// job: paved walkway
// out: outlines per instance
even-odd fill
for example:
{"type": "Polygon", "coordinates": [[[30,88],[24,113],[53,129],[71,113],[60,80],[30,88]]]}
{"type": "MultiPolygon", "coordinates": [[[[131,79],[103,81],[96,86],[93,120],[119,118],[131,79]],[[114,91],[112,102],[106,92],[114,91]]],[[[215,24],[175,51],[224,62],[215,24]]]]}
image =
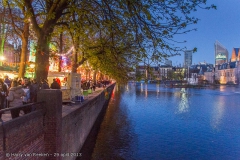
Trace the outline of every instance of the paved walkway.
{"type": "MultiPolygon", "coordinates": [[[[88,102],[88,101],[101,93],[104,89],[105,88],[95,88],[97,89],[90,94],[88,96],[84,97],[84,101],[82,102],[73,102],[65,104],[63,104],[62,111],[62,116],[64,116],[75,110],[80,107],[84,104],[88,102]]],[[[3,121],[4,122],[8,121],[12,119],[11,116],[11,115],[10,111],[6,111],[3,115],[2,113],[2,121],[0,118],[0,124],[3,121]]],[[[21,111],[19,116],[23,116],[25,114],[21,111]]]]}
{"type": "Polygon", "coordinates": [[[95,88],[97,89],[90,94],[88,96],[84,97],[84,101],[82,102],[74,102],[63,105],[62,110],[62,117],[63,117],[73,111],[82,106],[86,103],[91,99],[92,99],[101,93],[104,89],[105,88],[95,88]]]}

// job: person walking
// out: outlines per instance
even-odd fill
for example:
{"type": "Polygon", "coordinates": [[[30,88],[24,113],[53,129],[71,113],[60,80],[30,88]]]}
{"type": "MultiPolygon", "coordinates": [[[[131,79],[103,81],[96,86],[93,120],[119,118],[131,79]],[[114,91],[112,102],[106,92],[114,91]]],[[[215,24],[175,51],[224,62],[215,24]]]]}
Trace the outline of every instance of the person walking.
{"type": "Polygon", "coordinates": [[[59,84],[54,77],[53,82],[54,83],[52,83],[50,88],[53,89],[61,89],[60,85],[59,84]]]}
{"type": "MultiPolygon", "coordinates": [[[[8,93],[7,99],[9,103],[9,107],[14,107],[23,105],[22,104],[22,96],[26,96],[26,94],[23,89],[21,85],[18,85],[18,81],[17,80],[13,80],[11,84],[11,86],[9,90],[9,95],[8,93]]],[[[20,110],[19,109],[18,109],[11,110],[11,113],[12,119],[17,118],[19,115],[20,110]]]]}

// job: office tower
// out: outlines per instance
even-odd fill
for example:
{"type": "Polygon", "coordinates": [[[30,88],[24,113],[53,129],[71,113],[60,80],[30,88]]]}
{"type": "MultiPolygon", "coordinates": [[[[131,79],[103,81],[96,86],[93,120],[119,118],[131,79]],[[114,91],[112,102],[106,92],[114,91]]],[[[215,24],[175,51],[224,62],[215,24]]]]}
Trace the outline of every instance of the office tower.
{"type": "Polygon", "coordinates": [[[219,42],[217,40],[214,44],[215,52],[215,65],[218,65],[228,62],[228,53],[227,49],[219,42]]]}
{"type": "Polygon", "coordinates": [[[170,60],[165,60],[165,65],[172,66],[172,61],[170,60]]]}
{"type": "Polygon", "coordinates": [[[186,68],[192,65],[192,56],[193,50],[186,50],[184,53],[184,67],[186,68]]]}

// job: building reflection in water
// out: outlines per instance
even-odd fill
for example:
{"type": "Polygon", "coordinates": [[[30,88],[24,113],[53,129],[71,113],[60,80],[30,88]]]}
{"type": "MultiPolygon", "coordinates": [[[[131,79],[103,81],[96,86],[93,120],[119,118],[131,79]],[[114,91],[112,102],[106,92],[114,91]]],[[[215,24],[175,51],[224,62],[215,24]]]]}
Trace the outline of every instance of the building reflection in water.
{"type": "Polygon", "coordinates": [[[156,86],[157,98],[159,97],[160,87],[159,83],[158,85],[157,83],[156,86]]]}
{"type": "Polygon", "coordinates": [[[225,96],[219,96],[218,100],[214,102],[216,103],[215,104],[213,108],[213,113],[211,123],[212,128],[218,130],[220,129],[220,124],[221,126],[222,119],[224,115],[225,109],[225,104],[226,106],[225,102],[226,98],[225,100],[225,96]]]}
{"type": "Polygon", "coordinates": [[[189,111],[189,105],[188,96],[185,88],[182,88],[180,92],[180,101],[178,107],[177,114],[185,113],[189,111]]]}
{"type": "Polygon", "coordinates": [[[148,90],[147,83],[145,83],[145,97],[148,97],[148,90]]]}
{"type": "Polygon", "coordinates": [[[143,83],[141,83],[141,92],[143,92],[143,83]]]}
{"type": "Polygon", "coordinates": [[[126,90],[128,93],[129,89],[129,84],[127,84],[126,86],[126,90]]]}

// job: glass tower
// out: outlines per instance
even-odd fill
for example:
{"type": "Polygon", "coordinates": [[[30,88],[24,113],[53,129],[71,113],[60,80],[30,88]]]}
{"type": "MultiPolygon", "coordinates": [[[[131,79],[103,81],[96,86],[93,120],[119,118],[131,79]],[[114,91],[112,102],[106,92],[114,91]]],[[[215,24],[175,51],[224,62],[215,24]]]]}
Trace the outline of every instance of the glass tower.
{"type": "Polygon", "coordinates": [[[228,53],[227,49],[219,42],[217,40],[214,44],[215,52],[215,65],[218,65],[228,62],[228,53]]]}
{"type": "Polygon", "coordinates": [[[186,50],[184,53],[184,67],[186,68],[192,65],[192,56],[193,50],[186,50]]]}

